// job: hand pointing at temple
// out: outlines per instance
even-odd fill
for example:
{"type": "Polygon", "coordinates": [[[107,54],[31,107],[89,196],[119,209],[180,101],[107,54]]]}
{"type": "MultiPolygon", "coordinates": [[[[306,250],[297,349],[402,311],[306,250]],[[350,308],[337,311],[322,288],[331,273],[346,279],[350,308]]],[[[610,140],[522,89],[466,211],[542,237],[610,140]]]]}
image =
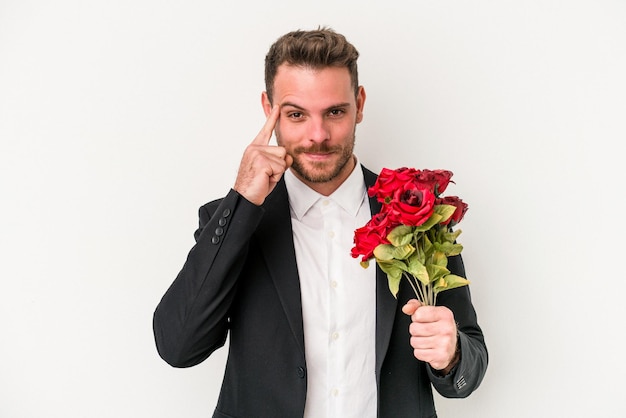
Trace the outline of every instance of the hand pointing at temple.
{"type": "Polygon", "coordinates": [[[280,114],[280,105],[275,105],[270,112],[264,125],[260,132],[245,150],[241,161],[234,189],[245,198],[256,205],[261,205],[274,188],[284,172],[291,166],[292,158],[282,146],[268,145],[280,114]]]}

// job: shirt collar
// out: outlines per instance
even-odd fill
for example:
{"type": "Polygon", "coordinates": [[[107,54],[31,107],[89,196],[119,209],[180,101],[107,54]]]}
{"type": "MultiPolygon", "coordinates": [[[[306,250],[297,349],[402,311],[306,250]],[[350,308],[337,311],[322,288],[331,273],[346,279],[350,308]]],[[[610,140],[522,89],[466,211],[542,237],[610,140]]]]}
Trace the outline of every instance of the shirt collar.
{"type": "Polygon", "coordinates": [[[351,215],[356,216],[363,201],[366,195],[366,188],[363,175],[360,164],[356,161],[355,167],[347,179],[330,196],[326,197],[310,188],[294,175],[291,169],[285,172],[284,177],[288,193],[290,207],[299,221],[315,203],[321,199],[330,199],[336,203],[351,215]]]}

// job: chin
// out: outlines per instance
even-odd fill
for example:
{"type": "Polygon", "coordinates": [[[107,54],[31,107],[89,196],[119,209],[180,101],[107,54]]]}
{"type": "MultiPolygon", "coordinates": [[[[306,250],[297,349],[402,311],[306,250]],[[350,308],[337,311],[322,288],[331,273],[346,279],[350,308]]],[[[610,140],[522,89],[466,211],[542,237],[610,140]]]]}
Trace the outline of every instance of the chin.
{"type": "Polygon", "coordinates": [[[340,167],[334,166],[329,166],[325,163],[323,167],[303,167],[299,164],[292,166],[292,167],[299,175],[307,181],[313,183],[323,183],[331,181],[337,177],[342,172],[345,165],[340,167]]]}

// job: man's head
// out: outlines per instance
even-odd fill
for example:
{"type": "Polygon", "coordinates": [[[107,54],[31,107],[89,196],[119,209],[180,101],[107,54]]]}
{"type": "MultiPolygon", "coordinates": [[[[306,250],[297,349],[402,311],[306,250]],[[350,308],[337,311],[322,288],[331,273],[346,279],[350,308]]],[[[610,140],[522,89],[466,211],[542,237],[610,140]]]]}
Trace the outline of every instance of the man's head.
{"type": "Polygon", "coordinates": [[[316,30],[306,31],[299,30],[287,33],[281,37],[272,45],[265,58],[265,77],[266,91],[269,99],[273,104],[274,82],[279,66],[284,64],[311,69],[320,69],[328,67],[346,67],[349,72],[353,89],[356,97],[358,90],[358,78],[357,61],[359,54],[355,47],[347,41],[345,37],[329,28],[322,27],[316,30]]]}
{"type": "Polygon", "coordinates": [[[291,170],[302,181],[321,194],[328,195],[335,191],[351,173],[355,166],[355,159],[353,155],[356,125],[362,121],[365,98],[365,89],[358,85],[356,60],[359,53],[345,38],[329,29],[321,29],[307,32],[295,31],[281,37],[271,48],[266,59],[266,89],[261,98],[265,114],[269,115],[273,107],[280,106],[280,113],[274,129],[278,145],[284,147],[293,160],[291,170]]]}

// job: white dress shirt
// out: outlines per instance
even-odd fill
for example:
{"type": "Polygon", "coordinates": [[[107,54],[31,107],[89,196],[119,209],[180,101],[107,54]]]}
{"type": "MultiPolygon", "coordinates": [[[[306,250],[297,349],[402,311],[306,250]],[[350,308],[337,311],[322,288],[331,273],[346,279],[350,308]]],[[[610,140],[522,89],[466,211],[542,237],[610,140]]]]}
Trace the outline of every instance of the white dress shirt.
{"type": "Polygon", "coordinates": [[[364,225],[371,217],[361,166],[358,163],[349,177],[334,193],[326,197],[314,191],[303,183],[289,170],[284,175],[289,197],[295,249],[301,288],[307,373],[307,394],[304,418],[336,417],[347,418],[351,417],[360,418],[376,417],[377,397],[375,374],[375,323],[376,313],[375,268],[362,269],[358,260],[351,257],[350,250],[353,246],[354,230],[364,225]]]}

